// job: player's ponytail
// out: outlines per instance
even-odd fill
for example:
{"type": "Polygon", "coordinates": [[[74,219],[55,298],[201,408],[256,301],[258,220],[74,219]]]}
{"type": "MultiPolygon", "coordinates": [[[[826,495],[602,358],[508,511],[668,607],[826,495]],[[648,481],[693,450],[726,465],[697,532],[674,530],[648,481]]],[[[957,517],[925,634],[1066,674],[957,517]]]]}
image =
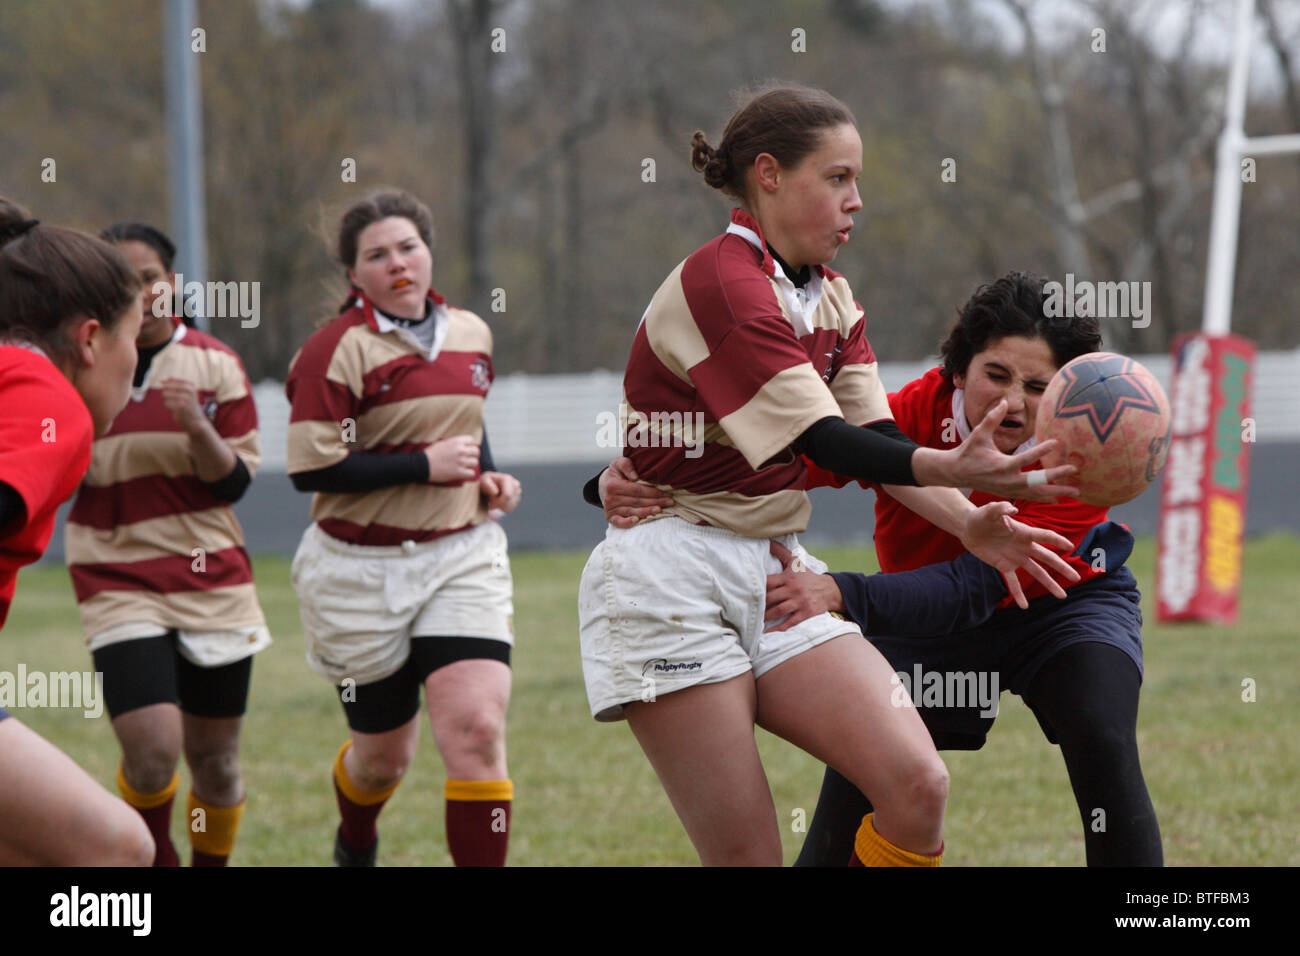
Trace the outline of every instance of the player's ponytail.
{"type": "Polygon", "coordinates": [[[850,110],[831,94],[816,88],[785,84],[766,86],[752,95],[731,118],[716,149],[709,144],[703,131],[696,130],[691,140],[691,163],[694,170],[703,174],[706,184],[744,202],[748,188],[748,175],[758,155],[768,153],[786,168],[793,168],[818,147],[822,130],[855,122],[850,110]]]}
{"type": "Polygon", "coordinates": [[[95,237],[73,229],[41,224],[19,205],[0,197],[0,339],[36,345],[61,367],[73,367],[73,348],[68,334],[70,325],[77,319],[94,318],[110,330],[132,304],[141,286],[140,279],[118,250],[95,237]]]}
{"type": "Polygon", "coordinates": [[[694,134],[691,145],[691,161],[693,169],[703,173],[706,184],[715,189],[725,189],[735,177],[728,152],[713,149],[709,144],[703,131],[697,130],[694,134]]]}

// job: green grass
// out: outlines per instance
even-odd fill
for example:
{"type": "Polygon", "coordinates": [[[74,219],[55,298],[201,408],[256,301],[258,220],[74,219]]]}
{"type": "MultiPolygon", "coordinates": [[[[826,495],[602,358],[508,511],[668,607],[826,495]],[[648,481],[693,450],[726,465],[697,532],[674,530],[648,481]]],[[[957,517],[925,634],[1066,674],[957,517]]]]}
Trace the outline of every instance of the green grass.
{"type": "MultiPolygon", "coordinates": [[[[1300,721],[1300,670],[1295,666],[1297,579],[1300,575],[1300,538],[1275,536],[1247,544],[1241,621],[1235,626],[1156,626],[1152,601],[1145,602],[1146,675],[1139,718],[1140,751],[1170,865],[1300,865],[1293,798],[1300,789],[1296,736],[1300,721]],[[1244,678],[1256,680],[1257,702],[1241,701],[1244,678]]],[[[655,777],[624,724],[598,725],[588,715],[577,646],[576,589],[585,554],[525,553],[514,555],[517,643],[509,734],[510,767],[516,790],[509,859],[516,865],[693,865],[696,856],[655,777]]],[[[266,557],[254,561],[258,588],[276,643],[257,657],[241,752],[249,800],[234,860],[240,865],[320,865],[328,862],[337,816],[328,770],[347,729],[334,692],[307,668],[286,559],[266,557]]],[[[1084,858],[1081,828],[1060,752],[1045,741],[1031,712],[1008,693],[987,746],[981,752],[944,754],[953,779],[945,826],[947,865],[1082,865],[1084,858]]],[[[0,669],[89,670],[67,574],[62,568],[39,567],[21,573],[15,604],[0,640],[0,669]]],[[[449,865],[442,825],[443,770],[425,725],[418,759],[381,817],[382,865],[449,865]]],[[[111,790],[119,751],[107,719],[86,720],[78,710],[16,710],[17,716],[61,747],[111,790]]],[[[759,731],[761,749],[782,827],[787,863],[795,857],[803,834],[791,831],[796,808],[812,813],[821,777],[820,764],[781,741],[759,731]]],[[[864,549],[822,549],[818,554],[836,568],[875,569],[874,557],[864,549]]],[[[1149,591],[1153,578],[1153,540],[1140,540],[1130,565],[1149,591]]],[[[183,812],[174,814],[174,840],[184,846],[183,812]]]]}

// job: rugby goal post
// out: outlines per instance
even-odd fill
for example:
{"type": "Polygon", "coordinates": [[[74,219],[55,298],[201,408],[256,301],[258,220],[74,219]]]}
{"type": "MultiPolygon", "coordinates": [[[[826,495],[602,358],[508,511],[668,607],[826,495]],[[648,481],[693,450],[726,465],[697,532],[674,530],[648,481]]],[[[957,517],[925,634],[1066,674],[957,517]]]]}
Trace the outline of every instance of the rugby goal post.
{"type": "Polygon", "coordinates": [[[1173,344],[1170,448],[1162,484],[1157,544],[1157,618],[1161,621],[1209,621],[1228,623],[1237,619],[1248,482],[1249,449],[1256,436],[1251,413],[1254,349],[1251,342],[1229,332],[1243,182],[1252,181],[1255,157],[1300,152],[1300,134],[1247,137],[1243,130],[1255,21],[1255,0],[1237,0],[1223,132],[1218,140],[1202,332],[1178,337],[1173,344]]]}

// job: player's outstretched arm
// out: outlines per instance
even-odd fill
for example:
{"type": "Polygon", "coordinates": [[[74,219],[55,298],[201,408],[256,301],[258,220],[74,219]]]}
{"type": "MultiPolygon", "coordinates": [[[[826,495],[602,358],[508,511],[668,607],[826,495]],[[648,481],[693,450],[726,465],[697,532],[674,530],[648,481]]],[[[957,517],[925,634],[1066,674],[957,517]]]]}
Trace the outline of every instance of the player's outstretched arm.
{"type": "Polygon", "coordinates": [[[785,630],[817,614],[829,611],[840,612],[857,622],[867,634],[882,635],[932,636],[977,626],[989,618],[1007,592],[1002,575],[972,555],[906,572],[866,574],[851,572],[815,574],[794,566],[790,551],[776,541],[771,543],[771,552],[781,560],[784,572],[767,577],[767,621],[790,617],[772,630],[785,630]]]}
{"type": "Polygon", "coordinates": [[[1008,455],[998,450],[993,441],[993,433],[1006,414],[1006,400],[1001,400],[993,406],[972,432],[956,449],[917,448],[912,460],[912,467],[918,485],[958,488],[971,488],[1004,497],[1031,500],[1048,500],[1064,496],[1077,496],[1078,488],[1067,483],[1078,472],[1074,465],[1060,465],[1053,468],[1026,473],[1022,470],[1058,448],[1059,442],[1053,438],[1015,455],[1008,455]]]}
{"type": "Polygon", "coordinates": [[[1079,574],[1049,548],[1069,552],[1075,547],[1068,539],[1050,530],[1031,527],[1010,518],[1018,510],[1009,502],[992,502],[978,508],[956,489],[885,485],[884,490],[911,510],[928,520],[937,527],[959,538],[966,550],[1001,572],[1010,593],[1021,608],[1027,607],[1027,601],[1015,573],[1016,568],[1023,568],[1039,581],[1055,596],[1064,598],[1064,590],[1052,577],[1048,569],[1070,583],[1079,581],[1079,574]]]}

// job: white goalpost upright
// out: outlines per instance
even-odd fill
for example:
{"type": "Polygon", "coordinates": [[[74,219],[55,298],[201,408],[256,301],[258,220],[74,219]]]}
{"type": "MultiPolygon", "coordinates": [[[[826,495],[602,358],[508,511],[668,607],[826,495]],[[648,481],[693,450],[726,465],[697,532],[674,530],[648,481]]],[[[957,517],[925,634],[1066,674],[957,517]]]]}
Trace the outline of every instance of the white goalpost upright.
{"type": "Polygon", "coordinates": [[[1170,396],[1172,416],[1168,457],[1162,484],[1157,549],[1157,616],[1160,621],[1235,621],[1238,612],[1251,445],[1255,442],[1255,423],[1251,408],[1255,346],[1230,332],[1242,186],[1256,177],[1246,177],[1245,160],[1267,155],[1300,153],[1300,134],[1246,137],[1244,124],[1255,19],[1255,0],[1237,0],[1223,132],[1218,141],[1202,325],[1200,334],[1179,336],[1173,343],[1174,373],[1170,396]]]}
{"type": "Polygon", "coordinates": [[[1230,330],[1242,184],[1242,159],[1274,154],[1300,153],[1300,134],[1247,138],[1243,128],[1249,77],[1249,60],[1253,41],[1255,0],[1237,0],[1233,38],[1233,48],[1226,103],[1225,125],[1218,141],[1210,239],[1203,313],[1203,331],[1209,335],[1226,335],[1230,330]]]}

